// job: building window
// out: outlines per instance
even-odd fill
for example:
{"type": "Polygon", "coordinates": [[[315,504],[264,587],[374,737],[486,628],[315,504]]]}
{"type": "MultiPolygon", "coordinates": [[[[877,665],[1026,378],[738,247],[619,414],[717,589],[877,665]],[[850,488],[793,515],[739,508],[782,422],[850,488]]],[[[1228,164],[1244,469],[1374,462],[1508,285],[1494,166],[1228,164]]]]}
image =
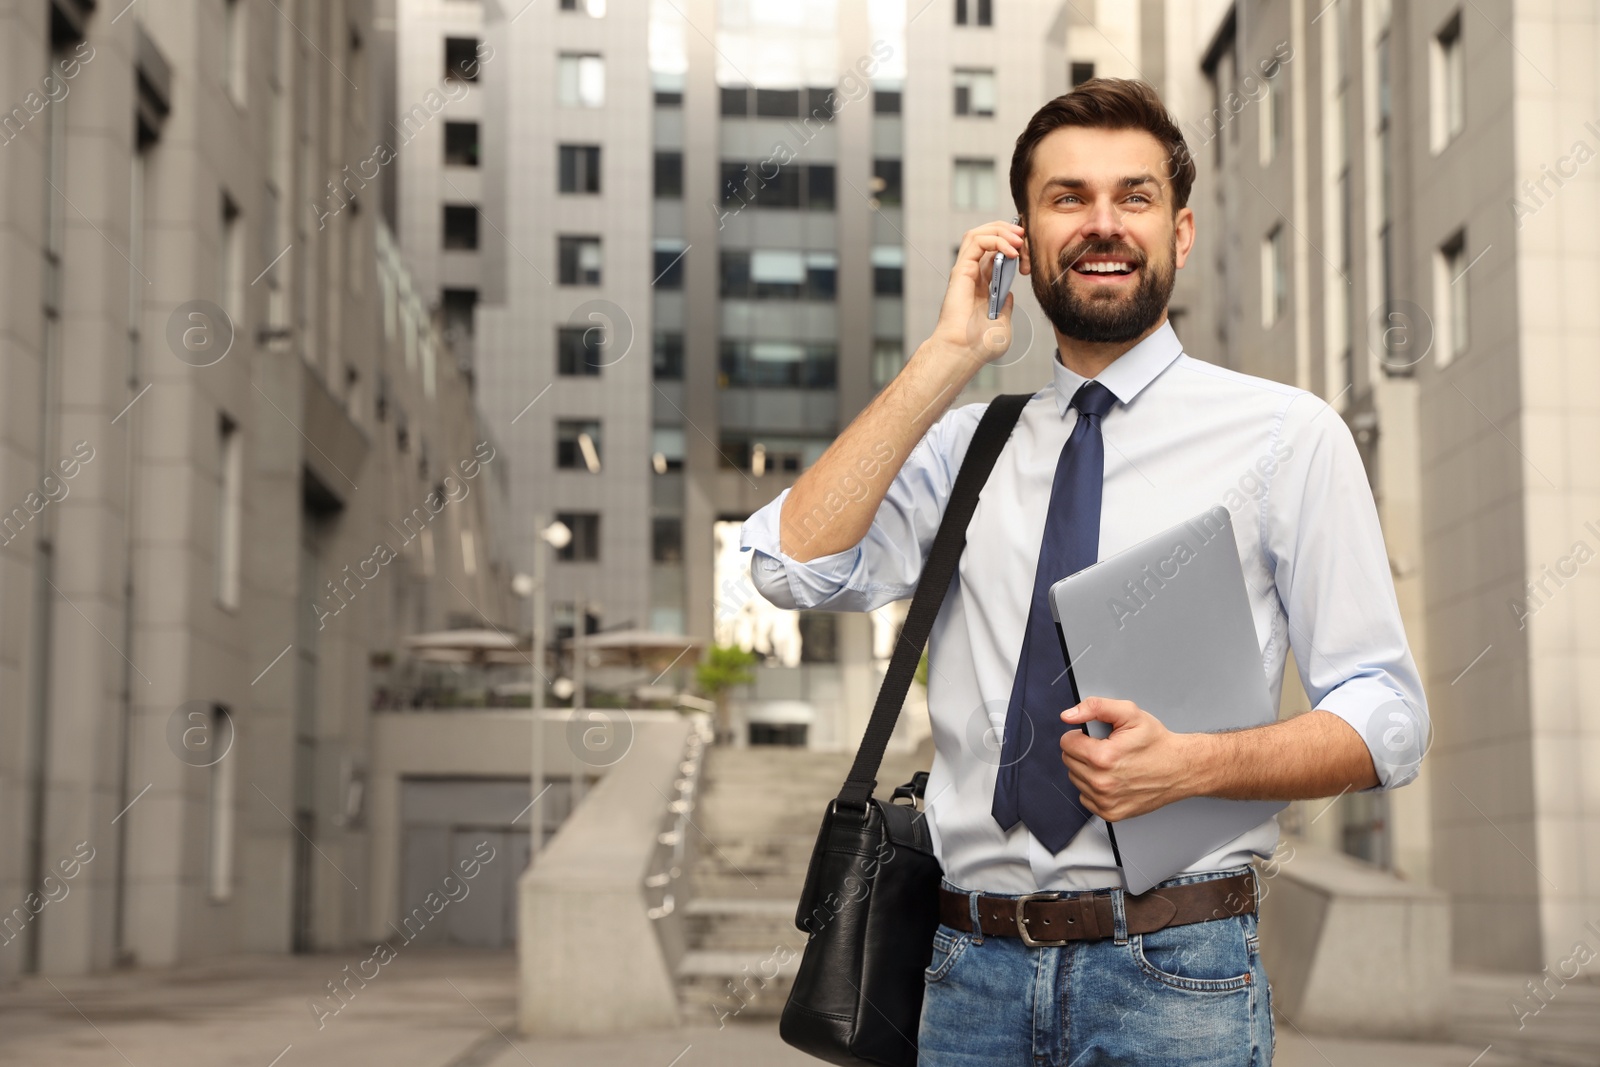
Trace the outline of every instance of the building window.
{"type": "Polygon", "coordinates": [[[448,250],[476,250],[478,246],[478,212],[474,205],[454,205],[448,204],[443,206],[443,249],[448,250]]]}
{"type": "Polygon", "coordinates": [[[899,296],[903,294],[904,250],[898,246],[878,246],[871,249],[871,259],[873,271],[873,295],[884,296],[899,296]]]}
{"type": "Polygon", "coordinates": [[[1263,74],[1264,91],[1258,110],[1259,165],[1263,168],[1271,164],[1278,155],[1287,114],[1287,102],[1284,98],[1285,81],[1281,76],[1282,68],[1274,59],[1263,74]]]}
{"type": "Polygon", "coordinates": [[[809,210],[832,210],[835,206],[835,169],[832,164],[824,165],[808,165],[805,169],[805,182],[804,207],[809,210]]]}
{"type": "Polygon", "coordinates": [[[556,434],[557,468],[564,470],[583,470],[593,473],[600,473],[601,425],[597,419],[563,419],[557,421],[556,434]]]}
{"type": "Polygon", "coordinates": [[[873,162],[873,177],[870,184],[873,199],[877,202],[877,206],[897,206],[901,204],[902,190],[902,159],[876,158],[873,162]]]}
{"type": "Polygon", "coordinates": [[[756,112],[757,117],[780,118],[793,118],[799,116],[801,95],[799,90],[791,89],[757,89],[755,93],[756,99],[756,112]]]}
{"type": "Polygon", "coordinates": [[[225,192],[220,203],[221,230],[219,287],[222,306],[237,330],[242,324],[244,298],[243,267],[244,241],[240,209],[225,192]]]}
{"type": "Polygon", "coordinates": [[[734,163],[724,165],[724,196],[760,207],[783,209],[797,209],[801,206],[803,186],[801,179],[802,168],[798,166],[776,167],[770,175],[764,174],[765,164],[747,165],[734,163]]]}
{"type": "Polygon", "coordinates": [[[599,376],[603,363],[603,332],[597,327],[563,326],[557,328],[557,346],[558,374],[565,376],[599,376]]]}
{"type": "Polygon", "coordinates": [[[602,108],[605,101],[604,88],[605,84],[604,59],[598,54],[563,53],[558,58],[558,101],[565,106],[602,108]]]}
{"type": "Polygon", "coordinates": [[[601,516],[597,513],[558,512],[555,518],[570,530],[572,537],[568,544],[556,552],[557,559],[564,562],[598,562],[600,555],[600,526],[601,516]]]}
{"type": "Polygon", "coordinates": [[[659,199],[681,199],[683,195],[683,153],[674,151],[669,152],[657,151],[654,156],[654,196],[659,199]]]}
{"type": "Polygon", "coordinates": [[[773,167],[769,161],[750,164],[724,161],[721,165],[722,189],[722,203],[778,209],[833,210],[835,206],[835,170],[832,164],[792,165],[773,167]]]}
{"type": "Polygon", "coordinates": [[[884,115],[900,115],[902,110],[902,88],[900,82],[890,83],[874,83],[872,90],[874,113],[884,115]]]}
{"type": "Polygon", "coordinates": [[[992,26],[992,0],[955,0],[955,24],[959,26],[992,26]]]}
{"type": "Polygon", "coordinates": [[[682,73],[673,73],[657,71],[652,73],[655,107],[681,107],[684,77],[682,73]]]}
{"type": "Polygon", "coordinates": [[[212,705],[209,711],[196,710],[188,713],[192,719],[205,716],[210,721],[196,722],[189,729],[199,727],[205,730],[205,749],[209,763],[208,890],[211,901],[224,902],[232,898],[235,833],[234,804],[234,768],[240,757],[227,758],[233,743],[233,728],[227,709],[221,705],[212,705]]]}
{"type": "Polygon", "coordinates": [[[224,413],[219,419],[219,459],[216,564],[216,593],[219,604],[229,610],[237,609],[240,602],[242,511],[242,436],[238,424],[224,413]]]}
{"type": "Polygon", "coordinates": [[[559,236],[558,241],[558,262],[559,282],[563,285],[601,285],[602,256],[601,251],[601,239],[597,236],[559,236]]]}
{"type": "Polygon", "coordinates": [[[838,662],[838,617],[835,613],[819,611],[801,611],[799,615],[798,624],[801,640],[801,663],[829,664],[838,662]]]}
{"type": "Polygon", "coordinates": [[[223,64],[223,82],[231,99],[236,105],[243,107],[246,101],[247,71],[245,58],[246,54],[246,19],[241,0],[224,0],[224,36],[222,52],[223,64]]]}
{"type": "Polygon", "coordinates": [[[361,375],[355,366],[348,363],[344,364],[344,384],[343,393],[346,411],[352,421],[358,422],[362,421],[364,410],[364,398],[361,388],[361,375]]]}
{"type": "Polygon", "coordinates": [[[809,343],[728,339],[721,342],[718,385],[722,388],[798,388],[821,389],[835,388],[837,382],[837,345],[820,341],[809,343]]]}
{"type": "Polygon", "coordinates": [[[1461,13],[1458,9],[1434,36],[1430,45],[1430,114],[1431,150],[1437,155],[1464,129],[1464,63],[1461,31],[1461,13]]]}
{"type": "Polygon", "coordinates": [[[741,117],[746,116],[751,113],[750,100],[752,89],[747,86],[723,86],[720,90],[720,112],[723,117],[741,117]]]}
{"type": "Polygon", "coordinates": [[[1085,61],[1074,61],[1069,64],[1069,77],[1070,85],[1074,88],[1095,77],[1095,63],[1085,61]]]}
{"type": "Polygon", "coordinates": [[[441,291],[440,312],[440,324],[443,340],[457,358],[459,365],[469,367],[473,364],[474,314],[479,295],[478,290],[471,288],[446,288],[441,291]]]}
{"type": "Polygon", "coordinates": [[[1284,317],[1288,305],[1287,252],[1284,226],[1280,223],[1274,227],[1262,241],[1261,250],[1261,320],[1263,328],[1270,328],[1284,317]]]}
{"type": "Polygon", "coordinates": [[[597,145],[564,145],[558,145],[559,192],[573,194],[598,194],[601,190],[601,147],[597,145]]]}
{"type": "Polygon", "coordinates": [[[833,436],[803,437],[778,437],[752,433],[727,431],[722,434],[718,446],[720,465],[725,468],[748,469],[758,476],[767,472],[798,473],[816,461],[832,443],[833,436]]]}
{"type": "Polygon", "coordinates": [[[953,74],[954,96],[954,114],[959,116],[992,117],[994,113],[995,99],[995,71],[988,69],[956,69],[953,74]]]}
{"type": "Polygon", "coordinates": [[[682,239],[670,238],[660,238],[653,241],[654,265],[655,276],[653,283],[653,287],[665,290],[682,290],[684,275],[685,243],[682,239]]]}
{"type": "Polygon", "coordinates": [[[478,42],[477,38],[461,37],[446,37],[445,42],[445,79],[454,81],[477,82],[480,65],[477,54],[478,42]]]}
{"type": "Polygon", "coordinates": [[[444,161],[446,165],[470,167],[478,167],[480,160],[480,125],[475,122],[446,122],[444,133],[444,161]]]}
{"type": "Polygon", "coordinates": [[[682,563],[682,519],[678,516],[657,516],[652,519],[652,561],[658,563],[682,563]]]}
{"type": "Polygon", "coordinates": [[[682,427],[658,426],[652,430],[652,467],[656,474],[661,474],[681,470],[684,462],[686,445],[685,431],[682,427]]]}
{"type": "Polygon", "coordinates": [[[806,119],[818,122],[832,122],[835,112],[835,103],[834,90],[827,88],[813,88],[806,89],[806,119]]]}
{"type": "Polygon", "coordinates": [[[1435,252],[1435,306],[1439,321],[1436,326],[1437,364],[1443,368],[1466,352],[1468,341],[1468,279],[1465,273],[1467,266],[1464,230],[1458,230],[1435,252]]]}
{"type": "Polygon", "coordinates": [[[955,159],[953,173],[953,207],[958,210],[981,211],[993,210],[995,203],[995,168],[993,159],[955,159]]]}
{"type": "Polygon", "coordinates": [[[870,368],[873,388],[881,388],[886,385],[897,375],[904,365],[905,361],[903,340],[898,338],[890,339],[874,339],[870,368]]]}
{"type": "Polygon", "coordinates": [[[654,336],[653,349],[653,378],[658,381],[683,381],[684,361],[683,336],[681,332],[673,331],[657,331],[654,336]]]}
{"type": "Polygon", "coordinates": [[[737,250],[723,249],[720,255],[721,296],[736,299],[778,299],[833,300],[836,292],[837,254],[832,252],[805,252],[775,249],[737,250]]]}

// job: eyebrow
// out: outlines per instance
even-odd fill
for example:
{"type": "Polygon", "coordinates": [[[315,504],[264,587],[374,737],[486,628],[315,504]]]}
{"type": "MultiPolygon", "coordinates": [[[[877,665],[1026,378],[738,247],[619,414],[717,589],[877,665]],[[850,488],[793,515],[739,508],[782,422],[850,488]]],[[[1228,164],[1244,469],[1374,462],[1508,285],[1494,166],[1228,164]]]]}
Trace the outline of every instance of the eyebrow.
{"type": "MultiPolygon", "coordinates": [[[[1054,188],[1077,190],[1087,189],[1089,183],[1084,178],[1057,176],[1047,180],[1041,190],[1041,196],[1054,188]]],[[[1152,175],[1147,173],[1125,177],[1120,180],[1119,187],[1125,190],[1147,185],[1154,186],[1158,193],[1160,186],[1152,175]]]]}

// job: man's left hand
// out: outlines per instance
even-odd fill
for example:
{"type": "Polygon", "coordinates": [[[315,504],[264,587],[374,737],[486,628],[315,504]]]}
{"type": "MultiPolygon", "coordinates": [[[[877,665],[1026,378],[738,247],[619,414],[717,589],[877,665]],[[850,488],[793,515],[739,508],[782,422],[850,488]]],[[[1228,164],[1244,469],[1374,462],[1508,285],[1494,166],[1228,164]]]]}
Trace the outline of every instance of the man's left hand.
{"type": "Polygon", "coordinates": [[[1170,732],[1156,717],[1129,700],[1089,697],[1061,714],[1061,719],[1070,728],[1096,719],[1112,726],[1111,736],[1097,740],[1081,730],[1068,728],[1059,742],[1070,779],[1078,788],[1084,808],[1110,822],[1131,818],[1195,794],[1189,787],[1195,781],[1195,738],[1205,736],[1170,732]]]}

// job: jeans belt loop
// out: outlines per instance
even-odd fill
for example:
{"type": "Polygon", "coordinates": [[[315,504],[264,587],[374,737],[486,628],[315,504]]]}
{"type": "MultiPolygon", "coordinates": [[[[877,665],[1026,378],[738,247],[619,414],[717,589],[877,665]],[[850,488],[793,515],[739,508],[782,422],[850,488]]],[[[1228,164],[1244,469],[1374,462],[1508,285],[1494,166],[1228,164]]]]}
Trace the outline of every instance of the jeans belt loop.
{"type": "Polygon", "coordinates": [[[981,892],[974,890],[968,893],[969,901],[971,928],[973,937],[972,944],[983,944],[983,938],[979,901],[981,892]]]}
{"type": "Polygon", "coordinates": [[[1128,944],[1129,939],[1125,906],[1126,891],[1121,888],[1113,888],[1111,892],[1112,906],[1114,921],[1114,943],[1119,946],[1128,944]]]}

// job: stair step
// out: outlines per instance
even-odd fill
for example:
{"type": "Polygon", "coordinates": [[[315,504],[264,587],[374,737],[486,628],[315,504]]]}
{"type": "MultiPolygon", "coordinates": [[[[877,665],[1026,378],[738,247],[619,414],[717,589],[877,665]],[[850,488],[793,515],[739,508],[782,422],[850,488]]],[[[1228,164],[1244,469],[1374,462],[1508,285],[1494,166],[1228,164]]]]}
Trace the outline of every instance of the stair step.
{"type": "Polygon", "coordinates": [[[762,899],[718,898],[702,896],[692,901],[685,910],[690,916],[711,915],[773,915],[791,919],[798,905],[798,899],[762,899]]]}
{"type": "MultiPolygon", "coordinates": [[[[693,890],[685,909],[685,935],[688,946],[676,973],[680,1003],[691,1019],[706,1013],[720,1024],[730,1017],[772,1017],[782,1012],[807,936],[794,926],[794,917],[820,821],[851,767],[855,753],[822,753],[775,747],[735,749],[714,747],[708,751],[695,813],[697,839],[687,878],[693,890]]],[[[879,776],[879,795],[908,778],[926,760],[897,753],[888,758],[879,776]]]]}
{"type": "Polygon", "coordinates": [[[696,949],[685,954],[678,969],[680,1003],[690,1016],[709,1011],[720,1021],[735,1016],[750,1018],[770,1018],[780,1014],[799,964],[800,953],[798,947],[776,946],[763,951],[696,949]]]}

